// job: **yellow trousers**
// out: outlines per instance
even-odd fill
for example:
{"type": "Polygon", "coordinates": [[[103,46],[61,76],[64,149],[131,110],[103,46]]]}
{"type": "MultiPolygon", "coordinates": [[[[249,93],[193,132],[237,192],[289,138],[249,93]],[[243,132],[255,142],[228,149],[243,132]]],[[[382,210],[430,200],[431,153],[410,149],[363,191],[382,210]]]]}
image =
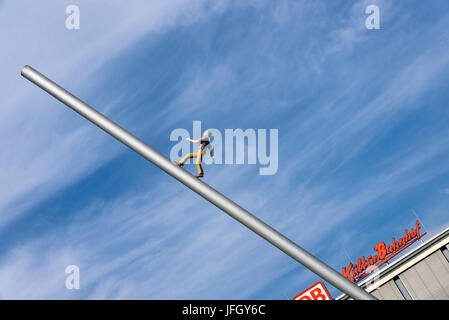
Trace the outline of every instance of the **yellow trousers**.
{"type": "Polygon", "coordinates": [[[197,150],[199,151],[195,153],[190,153],[184,156],[179,163],[180,164],[184,164],[184,162],[188,159],[196,157],[196,164],[198,172],[201,176],[203,174],[203,170],[201,165],[203,153],[201,150],[197,150]]]}

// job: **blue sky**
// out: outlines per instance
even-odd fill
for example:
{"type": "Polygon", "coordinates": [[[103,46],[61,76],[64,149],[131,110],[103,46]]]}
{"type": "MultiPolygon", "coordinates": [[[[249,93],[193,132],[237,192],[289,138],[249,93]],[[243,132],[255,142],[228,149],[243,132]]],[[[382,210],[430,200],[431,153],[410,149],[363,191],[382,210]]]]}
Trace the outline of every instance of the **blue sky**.
{"type": "MultiPolygon", "coordinates": [[[[204,128],[279,129],[279,169],[275,175],[259,176],[257,165],[205,165],[205,181],[338,270],[359,256],[371,254],[378,241],[388,241],[414,225],[417,213],[430,237],[449,225],[449,162],[448,95],[449,61],[449,3],[445,1],[280,1],[135,1],[131,5],[122,1],[66,1],[38,3],[34,1],[0,1],[1,75],[0,160],[0,298],[56,299],[290,299],[320,279],[194,193],[22,78],[19,72],[24,65],[31,65],[113,119],[167,156],[175,143],[168,138],[175,128],[192,129],[192,122],[200,119],[204,128]],[[81,7],[81,29],[68,31],[65,27],[65,7],[71,3],[81,7]],[[365,29],[365,8],[373,3],[381,9],[381,30],[365,29]],[[65,267],[73,264],[80,267],[81,290],[65,289],[65,267]]],[[[328,284],[332,296],[340,292],[328,284]]]]}

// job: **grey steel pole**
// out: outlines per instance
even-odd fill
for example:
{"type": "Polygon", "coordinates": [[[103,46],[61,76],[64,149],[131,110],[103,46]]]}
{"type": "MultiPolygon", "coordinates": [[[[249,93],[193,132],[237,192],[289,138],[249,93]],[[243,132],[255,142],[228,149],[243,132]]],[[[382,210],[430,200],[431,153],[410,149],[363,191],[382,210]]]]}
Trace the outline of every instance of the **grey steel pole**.
{"type": "Polygon", "coordinates": [[[375,300],[376,298],[343,276],[326,264],[241,207],[214,189],[185,170],[172,163],[169,159],[88,105],[31,67],[26,65],[21,72],[24,77],[44,90],[99,127],[185,185],[263,238],[306,267],[354,299],[367,300],[375,300]]]}

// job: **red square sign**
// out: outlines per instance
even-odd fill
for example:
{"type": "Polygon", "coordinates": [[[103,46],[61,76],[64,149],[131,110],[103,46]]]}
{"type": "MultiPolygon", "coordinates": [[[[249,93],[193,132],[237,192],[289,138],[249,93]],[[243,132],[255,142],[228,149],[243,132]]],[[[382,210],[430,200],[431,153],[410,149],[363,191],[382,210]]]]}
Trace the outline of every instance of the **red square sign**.
{"type": "Polygon", "coordinates": [[[309,288],[293,298],[293,300],[332,300],[332,299],[329,293],[322,282],[320,281],[315,284],[309,288]]]}

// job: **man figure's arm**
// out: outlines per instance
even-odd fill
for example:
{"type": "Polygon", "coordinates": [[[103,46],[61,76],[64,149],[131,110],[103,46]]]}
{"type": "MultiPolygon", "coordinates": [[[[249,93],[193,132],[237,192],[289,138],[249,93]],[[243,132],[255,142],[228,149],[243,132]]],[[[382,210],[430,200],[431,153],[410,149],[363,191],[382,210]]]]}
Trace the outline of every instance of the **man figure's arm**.
{"type": "Polygon", "coordinates": [[[215,162],[214,157],[214,150],[211,144],[208,144],[207,147],[209,150],[211,157],[213,161],[214,162],[215,162]]]}
{"type": "Polygon", "coordinates": [[[200,139],[196,140],[190,139],[189,137],[187,138],[186,139],[186,140],[196,144],[200,142],[200,139]]]}

